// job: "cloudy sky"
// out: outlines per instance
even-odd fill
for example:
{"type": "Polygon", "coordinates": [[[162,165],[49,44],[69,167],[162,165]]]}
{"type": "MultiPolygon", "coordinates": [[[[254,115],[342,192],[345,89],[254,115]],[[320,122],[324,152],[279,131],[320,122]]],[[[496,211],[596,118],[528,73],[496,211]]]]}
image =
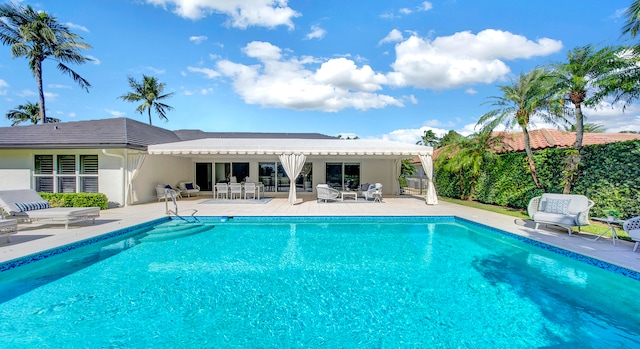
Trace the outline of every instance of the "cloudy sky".
{"type": "MultiPolygon", "coordinates": [[[[170,129],[200,129],[208,131],[307,132],[392,140],[415,143],[427,128],[441,134],[451,129],[466,134],[472,132],[479,116],[490,110],[489,97],[499,95],[498,86],[535,67],[564,61],[569,50],[588,44],[600,46],[634,43],[627,37],[622,37],[623,13],[632,0],[586,1],[440,0],[427,1],[301,0],[68,0],[24,1],[19,3],[49,12],[93,47],[83,53],[95,61],[72,68],[92,84],[89,94],[56,69],[55,61],[44,63],[44,82],[48,115],[67,121],[127,117],[148,123],[148,117],[135,112],[136,105],[117,98],[130,91],[126,77],[156,76],[174,96],[165,102],[174,107],[165,123],[153,114],[153,124],[170,129]]],[[[11,58],[9,46],[0,46],[0,126],[10,126],[4,114],[26,101],[37,102],[36,84],[24,58],[11,58]]],[[[586,109],[587,122],[604,124],[610,133],[625,130],[640,131],[640,107],[634,104],[625,108],[605,102],[596,109],[586,109]]]]}

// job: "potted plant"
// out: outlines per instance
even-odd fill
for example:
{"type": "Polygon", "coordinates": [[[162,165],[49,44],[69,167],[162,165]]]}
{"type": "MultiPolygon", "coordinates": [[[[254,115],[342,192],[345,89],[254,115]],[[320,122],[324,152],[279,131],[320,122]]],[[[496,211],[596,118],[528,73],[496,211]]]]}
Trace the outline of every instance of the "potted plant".
{"type": "Polygon", "coordinates": [[[609,221],[613,221],[617,219],[620,215],[620,211],[615,208],[608,208],[604,210],[605,215],[606,214],[609,221]]]}

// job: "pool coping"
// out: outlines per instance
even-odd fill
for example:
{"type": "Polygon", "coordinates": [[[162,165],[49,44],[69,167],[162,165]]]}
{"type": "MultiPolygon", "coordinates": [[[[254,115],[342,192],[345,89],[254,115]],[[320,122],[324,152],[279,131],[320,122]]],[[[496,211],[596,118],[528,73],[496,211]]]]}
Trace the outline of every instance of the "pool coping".
{"type": "MultiPolygon", "coordinates": [[[[426,223],[447,222],[463,222],[470,225],[476,226],[548,251],[627,277],[640,281],[640,272],[592,257],[558,247],[548,243],[542,242],[468,219],[453,215],[444,215],[442,216],[205,216],[191,217],[186,220],[228,222],[229,220],[238,221],[252,221],[258,219],[265,221],[303,221],[307,222],[314,221],[348,220],[353,221],[376,220],[381,222],[401,219],[406,220],[415,220],[426,223]]],[[[106,233],[82,240],[0,263],[0,273],[12,269],[86,246],[127,234],[136,230],[148,228],[165,222],[178,219],[166,216],[106,233]]]]}

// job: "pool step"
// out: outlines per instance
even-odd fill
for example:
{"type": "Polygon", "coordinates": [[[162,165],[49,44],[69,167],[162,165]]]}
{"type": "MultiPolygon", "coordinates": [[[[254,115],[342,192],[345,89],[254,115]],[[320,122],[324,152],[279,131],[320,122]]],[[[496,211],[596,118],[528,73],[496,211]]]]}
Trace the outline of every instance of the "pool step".
{"type": "Polygon", "coordinates": [[[177,222],[173,224],[165,224],[155,227],[146,233],[146,236],[140,239],[141,242],[155,242],[164,241],[181,238],[200,233],[211,229],[215,226],[209,224],[205,224],[198,222],[177,222]]]}

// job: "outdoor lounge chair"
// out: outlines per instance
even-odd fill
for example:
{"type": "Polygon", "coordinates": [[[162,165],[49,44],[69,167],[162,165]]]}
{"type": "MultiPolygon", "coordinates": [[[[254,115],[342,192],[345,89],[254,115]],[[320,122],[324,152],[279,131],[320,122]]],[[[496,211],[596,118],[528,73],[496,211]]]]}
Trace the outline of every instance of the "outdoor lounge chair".
{"type": "Polygon", "coordinates": [[[5,235],[6,235],[7,243],[11,242],[10,241],[10,235],[18,233],[17,232],[17,220],[15,219],[5,219],[4,214],[4,210],[0,209],[0,236],[5,235]]]}
{"type": "Polygon", "coordinates": [[[623,228],[628,234],[635,243],[633,251],[637,251],[637,250],[640,245],[640,216],[627,220],[623,225],[623,228]]]}
{"type": "Polygon", "coordinates": [[[382,191],[382,187],[384,186],[380,183],[376,183],[374,184],[370,184],[368,189],[362,193],[366,200],[370,200],[371,199],[375,201],[381,201],[382,191]]]}
{"type": "Polygon", "coordinates": [[[179,199],[182,198],[180,193],[179,191],[174,189],[167,185],[165,185],[159,184],[155,186],[158,201],[161,201],[166,199],[168,200],[172,200],[171,195],[172,194],[175,199],[179,199]]]}
{"type": "Polygon", "coordinates": [[[4,211],[8,213],[9,217],[21,221],[29,222],[38,221],[46,221],[57,224],[65,224],[65,229],[67,229],[69,223],[91,220],[95,223],[95,218],[100,216],[100,207],[69,208],[65,207],[57,208],[52,208],[34,189],[20,189],[18,190],[12,190],[0,191],[0,206],[4,211]]]}
{"type": "Polygon", "coordinates": [[[228,199],[229,197],[228,189],[228,184],[226,183],[216,183],[215,186],[215,194],[214,198],[221,199],[223,198],[228,199]]]}
{"type": "Polygon", "coordinates": [[[196,184],[192,182],[180,182],[178,186],[179,190],[181,194],[186,194],[188,198],[189,197],[193,194],[197,196],[198,196],[200,191],[200,187],[196,184]]]}
{"type": "Polygon", "coordinates": [[[318,184],[316,188],[317,192],[317,199],[319,200],[323,200],[327,203],[327,200],[337,200],[338,196],[340,196],[340,192],[339,191],[328,186],[328,184],[318,184]]]}

